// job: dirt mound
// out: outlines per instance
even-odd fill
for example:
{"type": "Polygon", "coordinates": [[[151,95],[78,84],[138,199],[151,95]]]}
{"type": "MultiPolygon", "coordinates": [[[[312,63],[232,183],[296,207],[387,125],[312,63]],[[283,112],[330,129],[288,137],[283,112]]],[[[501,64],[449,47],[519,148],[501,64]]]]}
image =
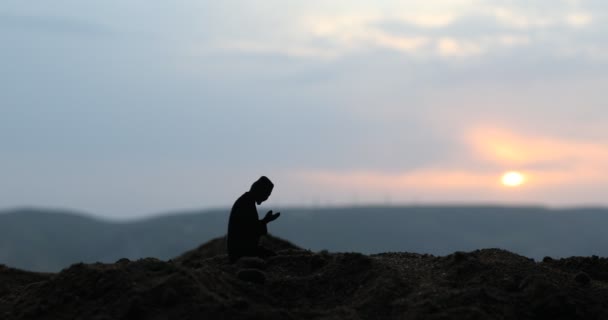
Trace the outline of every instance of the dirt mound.
{"type": "MultiPolygon", "coordinates": [[[[219,237],[203,244],[197,248],[187,252],[172,260],[186,266],[195,267],[200,265],[205,259],[217,256],[225,255],[227,246],[225,237],[219,237]]],[[[299,247],[287,241],[271,235],[268,235],[261,238],[260,244],[266,248],[275,251],[294,249],[300,249],[299,247]]]]}
{"type": "Polygon", "coordinates": [[[266,245],[279,253],[267,259],[244,258],[231,265],[224,252],[224,239],[215,239],[173,260],[165,261],[150,258],[133,261],[122,259],[113,264],[76,264],[54,275],[27,274],[23,279],[23,274],[0,271],[0,276],[13,289],[0,296],[1,319],[295,319],[608,319],[608,307],[603,305],[608,297],[608,284],[599,271],[604,261],[598,258],[574,258],[567,260],[537,262],[504,250],[490,249],[456,253],[442,257],[409,253],[385,253],[368,256],[356,253],[317,253],[301,249],[281,239],[270,237],[264,240],[266,245]],[[588,282],[581,278],[580,273],[588,274],[588,282]]]}
{"type": "Polygon", "coordinates": [[[571,273],[585,273],[592,279],[600,281],[608,282],[608,258],[601,258],[597,256],[590,257],[573,257],[556,260],[547,257],[543,259],[543,265],[571,273]]]}
{"type": "Polygon", "coordinates": [[[0,265],[0,299],[6,298],[7,295],[13,295],[25,287],[31,284],[47,280],[51,277],[51,274],[45,273],[41,273],[29,272],[7,267],[3,265],[0,265]]]}

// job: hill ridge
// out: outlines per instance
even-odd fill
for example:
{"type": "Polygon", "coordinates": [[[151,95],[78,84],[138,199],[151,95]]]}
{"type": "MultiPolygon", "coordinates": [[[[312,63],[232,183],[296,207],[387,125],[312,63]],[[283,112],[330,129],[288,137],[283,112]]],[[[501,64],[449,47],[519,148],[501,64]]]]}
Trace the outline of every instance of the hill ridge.
{"type": "MultiPolygon", "coordinates": [[[[305,248],[317,251],[325,249],[332,251],[358,251],[365,254],[393,251],[419,252],[440,255],[445,255],[455,251],[467,251],[487,247],[498,247],[539,260],[545,257],[592,256],[608,256],[608,238],[604,226],[608,225],[608,210],[600,209],[554,209],[523,207],[420,207],[328,208],[282,210],[283,214],[270,228],[271,233],[295,242],[305,248]]],[[[0,263],[22,269],[37,271],[56,271],[76,262],[112,262],[123,257],[134,259],[152,256],[162,259],[169,259],[193,247],[224,234],[227,227],[228,211],[190,211],[184,215],[163,216],[147,220],[124,223],[102,221],[54,210],[52,214],[45,214],[46,210],[36,210],[34,217],[26,211],[0,214],[0,263]]]]}

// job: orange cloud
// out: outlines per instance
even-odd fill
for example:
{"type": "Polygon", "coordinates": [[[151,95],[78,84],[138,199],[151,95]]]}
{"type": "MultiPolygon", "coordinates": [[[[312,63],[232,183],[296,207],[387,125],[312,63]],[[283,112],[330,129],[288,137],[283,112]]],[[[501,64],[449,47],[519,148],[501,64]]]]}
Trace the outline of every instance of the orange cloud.
{"type": "Polygon", "coordinates": [[[415,190],[421,194],[434,198],[456,199],[453,196],[464,194],[474,199],[476,195],[482,194],[493,199],[500,199],[506,192],[500,182],[501,175],[506,171],[515,170],[521,171],[525,176],[526,182],[522,189],[541,193],[546,188],[568,188],[574,186],[608,183],[608,146],[590,142],[520,134],[505,130],[487,127],[479,127],[464,134],[464,140],[470,151],[468,164],[461,166],[448,163],[431,164],[427,167],[396,173],[390,173],[379,170],[327,171],[305,171],[297,174],[297,179],[320,187],[341,190],[361,190],[378,193],[387,190],[398,192],[415,190]],[[494,169],[488,170],[488,165],[494,169]]]}
{"type": "Polygon", "coordinates": [[[315,171],[301,172],[299,175],[300,178],[326,186],[348,189],[354,187],[370,190],[398,190],[415,188],[420,189],[445,189],[478,188],[494,184],[496,183],[496,176],[491,174],[477,173],[468,171],[429,169],[408,172],[395,174],[373,171],[355,171],[347,172],[315,171]]]}
{"type": "Polygon", "coordinates": [[[535,184],[550,185],[573,183],[585,183],[608,182],[608,145],[598,143],[568,139],[519,134],[500,129],[480,127],[472,130],[466,136],[466,140],[477,158],[486,162],[507,168],[515,168],[527,171],[530,181],[535,184]]]}

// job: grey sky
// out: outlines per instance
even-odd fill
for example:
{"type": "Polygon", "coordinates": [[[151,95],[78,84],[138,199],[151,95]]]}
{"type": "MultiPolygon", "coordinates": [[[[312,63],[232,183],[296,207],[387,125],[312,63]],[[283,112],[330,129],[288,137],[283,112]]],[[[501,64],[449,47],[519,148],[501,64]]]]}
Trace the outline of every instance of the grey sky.
{"type": "Polygon", "coordinates": [[[308,204],[447,202],[541,203],[551,205],[608,204],[602,191],[608,187],[608,114],[604,94],[608,78],[608,6],[600,1],[296,1],[115,1],[91,2],[56,0],[51,2],[4,0],[0,8],[0,208],[27,205],[75,208],[114,218],[129,218],[173,209],[227,206],[261,174],[267,175],[278,184],[269,205],[308,204]],[[499,186],[501,173],[517,169],[528,175],[530,183],[514,190],[499,186]]]}

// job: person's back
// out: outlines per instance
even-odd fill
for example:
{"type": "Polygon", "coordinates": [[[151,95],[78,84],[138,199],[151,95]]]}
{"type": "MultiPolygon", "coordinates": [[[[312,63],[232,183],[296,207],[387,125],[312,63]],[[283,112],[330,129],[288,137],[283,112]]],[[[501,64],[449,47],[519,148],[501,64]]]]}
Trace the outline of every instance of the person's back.
{"type": "Polygon", "coordinates": [[[229,220],[227,240],[228,251],[231,256],[243,256],[249,253],[255,252],[260,237],[267,233],[266,224],[259,220],[253,197],[250,192],[247,192],[237,199],[232,208],[229,220]]]}
{"type": "Polygon", "coordinates": [[[273,188],[273,184],[267,177],[262,177],[252,185],[251,189],[236,200],[231,210],[228,227],[227,242],[227,248],[231,261],[235,261],[242,256],[266,256],[273,253],[263,248],[259,247],[258,243],[261,236],[267,234],[267,223],[276,219],[281,213],[272,214],[270,210],[263,219],[259,219],[255,203],[260,204],[269,198],[273,188]]]}

